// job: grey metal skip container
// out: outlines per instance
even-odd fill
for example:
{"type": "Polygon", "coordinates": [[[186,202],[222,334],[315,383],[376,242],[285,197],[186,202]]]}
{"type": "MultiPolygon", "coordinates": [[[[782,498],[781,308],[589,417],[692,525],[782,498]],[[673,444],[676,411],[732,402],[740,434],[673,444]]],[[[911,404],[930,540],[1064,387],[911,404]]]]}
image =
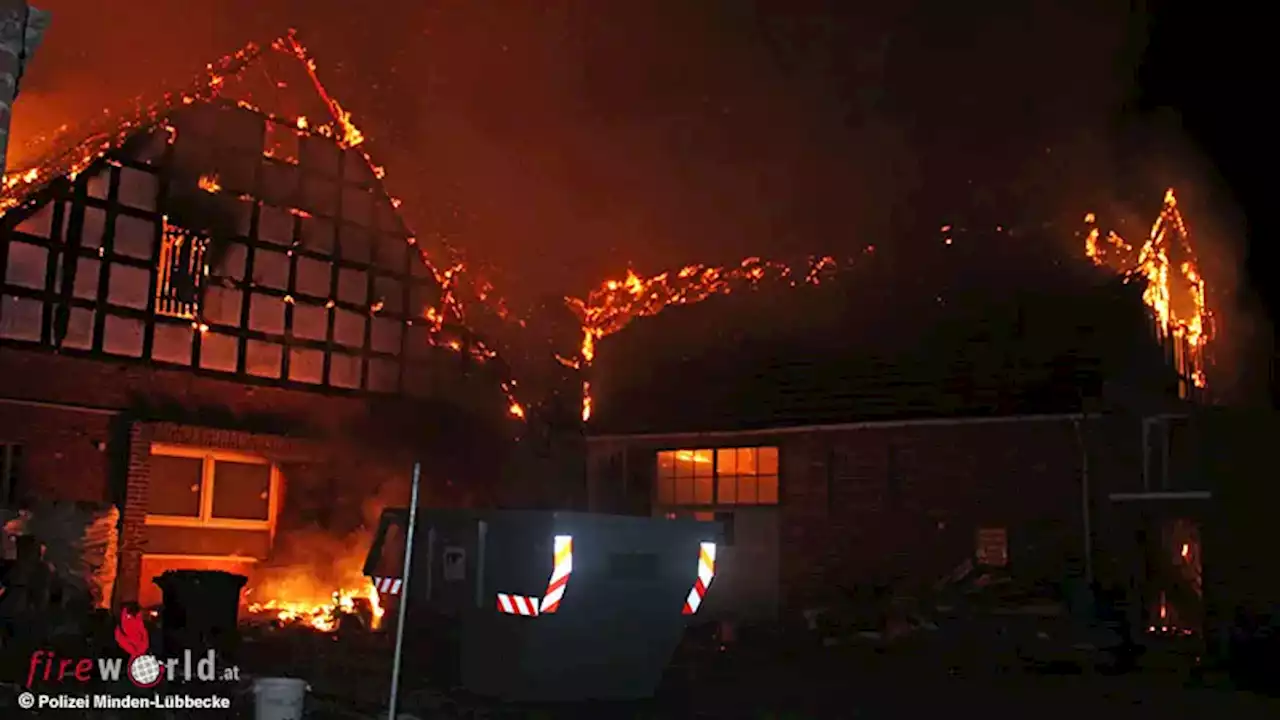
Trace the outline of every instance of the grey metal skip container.
{"type": "Polygon", "coordinates": [[[720,530],[718,523],[569,512],[421,510],[415,527],[414,550],[407,595],[401,595],[404,539],[408,510],[385,510],[364,570],[390,603],[406,602],[404,681],[451,679],[466,691],[514,702],[552,702],[643,699],[652,696],[703,596],[713,588],[715,546],[720,530]]]}

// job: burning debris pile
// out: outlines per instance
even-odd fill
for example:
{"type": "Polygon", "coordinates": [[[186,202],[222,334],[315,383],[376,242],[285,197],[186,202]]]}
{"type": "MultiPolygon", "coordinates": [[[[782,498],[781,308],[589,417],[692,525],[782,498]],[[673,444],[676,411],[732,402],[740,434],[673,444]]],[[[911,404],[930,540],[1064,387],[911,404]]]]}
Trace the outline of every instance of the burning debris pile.
{"type": "Polygon", "coordinates": [[[254,572],[245,594],[246,610],[250,622],[305,626],[321,632],[334,632],[345,615],[357,618],[371,629],[379,628],[384,612],[377,590],[363,572],[365,556],[372,539],[372,532],[363,529],[345,537],[336,537],[317,531],[302,532],[282,537],[276,552],[276,563],[287,563],[254,572]],[[296,557],[305,552],[306,559],[296,557]]]}
{"type": "Polygon", "coordinates": [[[377,590],[363,569],[383,508],[406,503],[408,492],[404,479],[397,477],[383,483],[374,495],[359,503],[348,504],[326,500],[358,515],[359,524],[347,533],[316,523],[290,530],[281,530],[275,542],[271,560],[251,573],[244,595],[246,620],[251,624],[268,624],[308,628],[322,632],[334,632],[348,619],[371,630],[380,627],[385,611],[377,590]]]}

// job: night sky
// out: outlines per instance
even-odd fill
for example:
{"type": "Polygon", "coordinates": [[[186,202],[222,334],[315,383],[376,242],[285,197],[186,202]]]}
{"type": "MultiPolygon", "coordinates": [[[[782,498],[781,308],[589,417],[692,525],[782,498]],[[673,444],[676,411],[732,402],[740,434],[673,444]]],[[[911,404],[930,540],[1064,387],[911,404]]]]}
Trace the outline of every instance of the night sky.
{"type": "Polygon", "coordinates": [[[18,140],[127,98],[186,80],[208,60],[255,38],[265,39],[293,24],[320,60],[322,77],[353,111],[419,235],[442,234],[503,273],[508,293],[529,294],[580,292],[630,263],[648,271],[692,261],[731,262],[747,254],[851,253],[863,245],[935,241],[942,223],[1016,226],[1075,219],[1086,211],[1133,203],[1132,213],[1148,218],[1157,207],[1163,179],[1118,186],[1114,137],[1143,42],[1142,28],[1119,2],[1081,0],[988,2],[979,14],[951,2],[888,3],[892,10],[858,10],[855,3],[718,0],[427,2],[380,2],[374,15],[351,3],[327,1],[132,2],[124,6],[78,0],[45,0],[56,19],[24,85],[15,120],[18,140]]]}

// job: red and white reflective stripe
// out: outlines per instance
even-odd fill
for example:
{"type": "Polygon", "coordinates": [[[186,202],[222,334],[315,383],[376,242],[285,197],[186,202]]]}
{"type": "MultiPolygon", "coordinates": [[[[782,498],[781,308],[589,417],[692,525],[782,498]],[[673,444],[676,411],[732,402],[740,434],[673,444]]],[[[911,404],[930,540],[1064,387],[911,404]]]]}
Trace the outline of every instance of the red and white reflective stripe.
{"type": "Polygon", "coordinates": [[[375,587],[375,590],[379,592],[394,595],[399,594],[402,584],[402,578],[378,577],[372,577],[371,579],[375,587]]]}
{"type": "Polygon", "coordinates": [[[555,550],[553,571],[549,581],[547,590],[542,600],[540,612],[546,614],[556,612],[564,595],[573,566],[572,547],[572,536],[556,536],[555,541],[555,550]]]}
{"type": "Polygon", "coordinates": [[[700,544],[700,548],[697,579],[686,600],[682,614],[691,615],[697,612],[714,577],[716,547],[715,543],[704,542],[700,544]]]}
{"type": "Polygon", "coordinates": [[[539,612],[538,598],[498,593],[497,598],[499,611],[503,613],[525,616],[537,616],[539,612]]]}
{"type": "Polygon", "coordinates": [[[497,609],[502,613],[528,616],[556,613],[564,596],[572,570],[572,536],[562,535],[554,538],[554,559],[553,570],[544,595],[540,600],[534,597],[498,593],[497,609]]]}

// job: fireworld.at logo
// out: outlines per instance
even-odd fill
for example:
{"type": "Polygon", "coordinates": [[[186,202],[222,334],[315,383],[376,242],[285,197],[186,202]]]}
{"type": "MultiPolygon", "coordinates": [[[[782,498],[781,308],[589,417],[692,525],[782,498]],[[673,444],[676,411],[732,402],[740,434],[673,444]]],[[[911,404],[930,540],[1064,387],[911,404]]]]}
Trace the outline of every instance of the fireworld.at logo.
{"type": "Polygon", "coordinates": [[[122,613],[114,633],[115,641],[128,658],[70,658],[56,656],[52,650],[36,650],[30,659],[27,687],[33,687],[37,681],[90,683],[95,677],[104,682],[119,682],[122,674],[137,687],[145,689],[156,687],[162,680],[192,682],[239,681],[239,667],[234,665],[219,667],[215,650],[208,650],[203,657],[196,659],[191,650],[184,650],[182,657],[171,657],[162,661],[150,653],[150,634],[140,612],[126,609],[122,613]]]}

